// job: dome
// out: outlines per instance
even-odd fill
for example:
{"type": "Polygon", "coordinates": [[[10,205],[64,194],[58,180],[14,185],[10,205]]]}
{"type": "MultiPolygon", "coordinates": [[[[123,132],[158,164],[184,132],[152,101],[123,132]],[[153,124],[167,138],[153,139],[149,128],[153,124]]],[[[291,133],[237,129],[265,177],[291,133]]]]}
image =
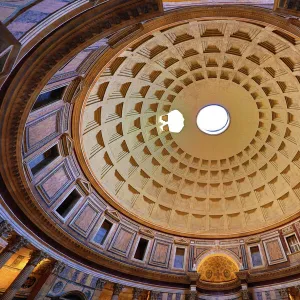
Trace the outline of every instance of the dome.
{"type": "Polygon", "coordinates": [[[84,100],[80,123],[81,147],[88,169],[87,173],[97,190],[131,217],[145,224],[164,231],[193,236],[243,234],[278,224],[298,213],[300,203],[298,194],[300,173],[298,159],[300,154],[298,145],[299,127],[296,121],[298,114],[299,80],[290,62],[300,61],[299,51],[267,27],[234,20],[202,21],[193,21],[168,25],[130,44],[99,71],[84,100]],[[225,109],[230,117],[230,124],[225,122],[226,129],[222,134],[211,136],[199,130],[196,120],[200,110],[214,103],[225,109]],[[171,132],[167,126],[162,127],[162,119],[175,109],[183,114],[184,126],[179,133],[171,132]],[[269,45],[276,45],[277,50],[269,45]]]}
{"type": "Polygon", "coordinates": [[[132,0],[86,1],[60,0],[18,1],[5,0],[0,3],[0,104],[0,297],[4,299],[56,299],[75,298],[89,300],[140,300],[291,299],[299,299],[300,249],[300,39],[299,5],[296,1],[251,0],[243,1],[132,0]]]}

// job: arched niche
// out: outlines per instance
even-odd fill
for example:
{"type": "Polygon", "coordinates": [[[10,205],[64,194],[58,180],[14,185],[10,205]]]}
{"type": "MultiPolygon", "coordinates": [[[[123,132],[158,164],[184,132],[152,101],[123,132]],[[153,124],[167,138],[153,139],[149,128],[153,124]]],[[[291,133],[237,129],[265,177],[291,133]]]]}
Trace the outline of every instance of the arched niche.
{"type": "Polygon", "coordinates": [[[229,282],[236,282],[238,279],[236,273],[240,270],[239,265],[235,259],[228,255],[221,252],[222,253],[214,253],[207,255],[201,260],[197,266],[197,271],[199,274],[199,280],[205,282],[217,284],[229,282]]]}

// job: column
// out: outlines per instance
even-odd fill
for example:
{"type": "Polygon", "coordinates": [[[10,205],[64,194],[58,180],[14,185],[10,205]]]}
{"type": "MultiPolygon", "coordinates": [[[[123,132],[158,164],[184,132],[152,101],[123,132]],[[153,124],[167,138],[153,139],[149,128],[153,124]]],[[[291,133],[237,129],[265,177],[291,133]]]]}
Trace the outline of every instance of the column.
{"type": "Polygon", "coordinates": [[[115,283],[117,284],[114,284],[113,290],[113,294],[111,299],[114,300],[118,300],[119,296],[120,292],[121,293],[124,286],[121,284],[115,283]]]}
{"type": "Polygon", "coordinates": [[[278,291],[281,298],[279,299],[284,300],[288,300],[289,298],[288,292],[287,288],[283,288],[278,291]]]}
{"type": "Polygon", "coordinates": [[[248,288],[248,284],[249,272],[245,270],[241,270],[237,272],[236,273],[237,277],[240,279],[241,283],[241,296],[243,300],[247,300],[250,299],[249,294],[248,288]]]}
{"type": "Polygon", "coordinates": [[[100,298],[100,294],[101,296],[102,290],[103,290],[106,283],[106,281],[101,279],[98,279],[96,283],[95,291],[93,295],[92,300],[99,300],[100,298]]]}
{"type": "Polygon", "coordinates": [[[197,300],[198,298],[196,289],[195,291],[191,291],[190,294],[190,300],[197,300]]]}
{"type": "Polygon", "coordinates": [[[243,300],[249,300],[250,299],[248,294],[248,290],[246,289],[242,289],[241,292],[241,296],[243,300]]]}
{"type": "Polygon", "coordinates": [[[139,297],[143,291],[143,289],[137,288],[133,288],[133,298],[131,299],[136,300],[140,299],[139,298],[139,297]]]}
{"type": "Polygon", "coordinates": [[[2,220],[0,223],[0,251],[1,249],[3,253],[4,248],[6,248],[8,244],[6,240],[7,240],[8,237],[13,230],[10,224],[5,220],[3,220],[0,217],[0,220],[2,220]]]}
{"type": "Polygon", "coordinates": [[[0,224],[0,236],[1,238],[6,236],[8,234],[12,232],[13,230],[10,224],[5,220],[3,220],[0,224]]]}
{"type": "Polygon", "coordinates": [[[23,269],[11,284],[7,289],[1,298],[1,300],[12,300],[18,291],[25,282],[28,276],[30,275],[37,264],[47,257],[47,256],[44,252],[38,251],[33,251],[30,258],[28,262],[23,269]]]}
{"type": "Polygon", "coordinates": [[[190,292],[187,297],[191,300],[195,300],[198,299],[197,286],[197,281],[199,280],[200,274],[195,271],[191,271],[193,272],[188,272],[188,276],[190,281],[190,292]]]}
{"type": "Polygon", "coordinates": [[[46,272],[45,276],[42,276],[34,287],[31,293],[27,299],[27,300],[31,300],[36,299],[36,300],[40,299],[44,299],[53,285],[58,275],[64,270],[65,266],[65,264],[59,261],[54,261],[49,267],[48,272],[46,272]]]}
{"type": "Polygon", "coordinates": [[[8,244],[8,245],[3,251],[0,255],[0,269],[4,266],[6,262],[10,259],[13,254],[15,253],[21,248],[27,245],[28,244],[27,240],[20,236],[17,236],[15,240],[12,242],[8,244]]]}

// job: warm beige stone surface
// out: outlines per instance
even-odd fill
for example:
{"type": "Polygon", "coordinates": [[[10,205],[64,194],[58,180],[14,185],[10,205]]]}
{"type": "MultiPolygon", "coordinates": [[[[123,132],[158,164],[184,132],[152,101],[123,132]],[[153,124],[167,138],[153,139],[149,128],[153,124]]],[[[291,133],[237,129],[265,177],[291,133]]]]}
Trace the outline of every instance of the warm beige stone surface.
{"type": "Polygon", "coordinates": [[[259,26],[245,22],[223,20],[217,21],[193,21],[154,33],[125,51],[103,72],[86,101],[82,127],[82,136],[85,153],[91,169],[99,184],[107,194],[135,216],[161,227],[183,233],[204,234],[213,233],[241,233],[271,225],[286,218],[299,211],[300,154],[299,149],[299,68],[300,58],[298,40],[279,35],[275,28],[259,26]],[[216,102],[225,106],[231,115],[231,124],[226,132],[216,137],[206,136],[198,130],[194,118],[202,105],[216,102]],[[182,110],[185,118],[186,126],[181,133],[175,134],[161,128],[161,117],[174,109],[182,110]]]}
{"type": "Polygon", "coordinates": [[[200,280],[209,282],[218,283],[231,281],[237,279],[235,272],[237,272],[238,268],[234,262],[229,258],[225,256],[215,255],[208,257],[202,261],[198,268],[197,272],[200,273],[200,280]]]}

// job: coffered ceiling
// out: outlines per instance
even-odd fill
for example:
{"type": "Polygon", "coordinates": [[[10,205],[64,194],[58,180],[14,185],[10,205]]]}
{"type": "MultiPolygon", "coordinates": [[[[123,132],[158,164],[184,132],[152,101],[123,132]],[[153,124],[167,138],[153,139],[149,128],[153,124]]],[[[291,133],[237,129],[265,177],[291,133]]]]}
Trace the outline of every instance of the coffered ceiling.
{"type": "Polygon", "coordinates": [[[152,33],[127,48],[105,70],[99,70],[101,75],[86,99],[82,115],[81,133],[83,150],[92,176],[96,179],[100,188],[130,215],[162,229],[180,233],[195,234],[211,234],[246,233],[281,221],[297,213],[300,207],[300,153],[299,149],[300,111],[299,93],[300,71],[299,40],[271,27],[230,20],[199,21],[195,20],[152,33]],[[231,117],[231,125],[222,135],[209,136],[199,131],[195,119],[200,108],[211,103],[221,104],[227,109],[231,117]],[[170,133],[167,127],[161,127],[161,118],[174,109],[181,111],[185,119],[185,128],[179,133],[170,133]]]}

